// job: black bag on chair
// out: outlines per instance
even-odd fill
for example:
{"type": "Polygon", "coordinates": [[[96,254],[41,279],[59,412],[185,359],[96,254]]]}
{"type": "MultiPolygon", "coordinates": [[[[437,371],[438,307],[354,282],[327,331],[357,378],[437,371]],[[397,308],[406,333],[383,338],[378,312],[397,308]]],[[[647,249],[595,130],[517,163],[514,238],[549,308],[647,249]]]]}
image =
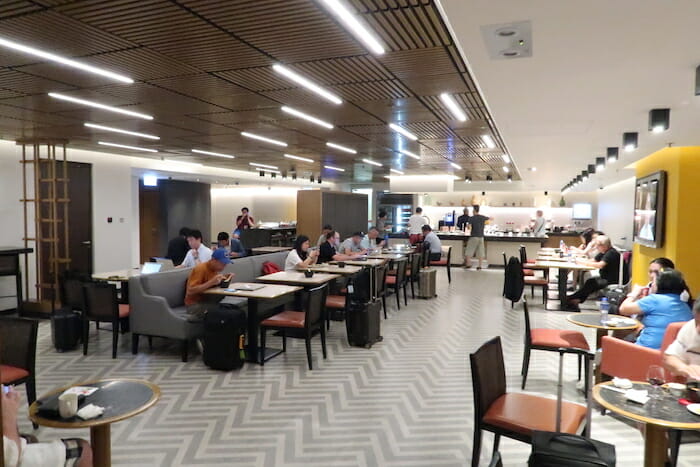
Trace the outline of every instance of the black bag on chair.
{"type": "Polygon", "coordinates": [[[244,351],[241,344],[247,325],[246,312],[240,309],[236,309],[225,305],[210,310],[204,315],[203,363],[213,369],[228,371],[242,367],[245,360],[244,351]]]}
{"type": "Polygon", "coordinates": [[[619,314],[619,308],[621,304],[625,299],[627,295],[626,288],[621,285],[615,284],[607,287],[604,290],[603,296],[608,298],[609,306],[609,314],[619,314]]]}
{"type": "Polygon", "coordinates": [[[504,285],[504,297],[514,303],[518,302],[522,298],[524,287],[524,276],[521,263],[517,257],[511,256],[506,266],[504,277],[505,282],[504,285]]]}
{"type": "Polygon", "coordinates": [[[52,313],[51,318],[52,341],[54,346],[58,352],[62,352],[75,349],[81,340],[82,330],[82,318],[80,313],[66,307],[56,310],[52,313]]]}

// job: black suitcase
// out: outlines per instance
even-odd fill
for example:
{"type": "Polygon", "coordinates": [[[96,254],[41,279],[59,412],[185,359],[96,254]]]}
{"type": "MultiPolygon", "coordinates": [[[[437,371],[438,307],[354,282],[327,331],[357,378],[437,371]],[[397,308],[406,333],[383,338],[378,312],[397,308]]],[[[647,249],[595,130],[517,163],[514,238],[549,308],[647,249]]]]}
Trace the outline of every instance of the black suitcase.
{"type": "Polygon", "coordinates": [[[54,346],[58,352],[62,352],[72,350],[76,348],[81,340],[82,332],[82,318],[80,313],[68,308],[61,308],[52,312],[51,319],[52,341],[54,346]]]}
{"type": "MultiPolygon", "coordinates": [[[[532,449],[528,464],[529,467],[614,467],[616,463],[616,454],[614,445],[595,440],[588,437],[559,432],[561,421],[562,389],[563,358],[564,352],[560,350],[556,419],[556,432],[534,431],[532,437],[532,449]]],[[[589,431],[591,422],[591,391],[589,383],[586,396],[587,406],[586,423],[589,431]]],[[[584,357],[586,365],[585,378],[590,381],[592,354],[587,352],[584,357]]]]}
{"type": "Polygon", "coordinates": [[[228,371],[237,369],[243,366],[245,359],[243,344],[243,339],[247,323],[245,311],[229,307],[221,306],[207,312],[204,317],[203,363],[213,369],[228,371]]]}
{"type": "Polygon", "coordinates": [[[350,345],[355,346],[369,348],[375,343],[383,339],[380,333],[380,323],[381,301],[377,300],[368,302],[360,302],[351,300],[347,312],[346,323],[347,337],[350,345]]]}

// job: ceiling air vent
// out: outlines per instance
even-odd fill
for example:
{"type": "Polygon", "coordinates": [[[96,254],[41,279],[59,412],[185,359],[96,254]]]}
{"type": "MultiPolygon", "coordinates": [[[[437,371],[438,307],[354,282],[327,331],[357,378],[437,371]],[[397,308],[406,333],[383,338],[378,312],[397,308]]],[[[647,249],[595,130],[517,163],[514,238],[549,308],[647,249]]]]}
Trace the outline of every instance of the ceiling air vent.
{"type": "Polygon", "coordinates": [[[519,22],[482,26],[481,30],[488,54],[493,59],[510,59],[532,57],[532,30],[530,21],[521,21],[519,22]]]}

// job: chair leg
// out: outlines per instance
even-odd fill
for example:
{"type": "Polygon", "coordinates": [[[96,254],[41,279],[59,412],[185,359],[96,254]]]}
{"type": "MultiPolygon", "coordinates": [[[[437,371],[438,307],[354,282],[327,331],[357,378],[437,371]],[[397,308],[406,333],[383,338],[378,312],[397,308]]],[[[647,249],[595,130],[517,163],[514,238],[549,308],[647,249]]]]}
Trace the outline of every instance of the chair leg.
{"type": "Polygon", "coordinates": [[[183,362],[187,362],[188,360],[188,355],[189,341],[186,339],[182,341],[181,348],[181,361],[183,362]]]}
{"type": "Polygon", "coordinates": [[[322,350],[323,358],[327,360],[326,334],[322,326],[321,327],[321,333],[320,331],[321,337],[322,350]]]}
{"type": "Polygon", "coordinates": [[[114,320],[112,323],[112,358],[116,360],[118,343],[119,329],[119,325],[118,320],[114,320]]]}
{"type": "Polygon", "coordinates": [[[153,336],[150,336],[150,335],[146,337],[148,337],[148,341],[149,351],[153,349],[153,336]]]}
{"type": "Polygon", "coordinates": [[[448,262],[447,267],[448,283],[451,283],[451,268],[449,263],[448,262]]]}
{"type": "MultiPolygon", "coordinates": [[[[29,407],[36,399],[36,387],[35,378],[33,374],[25,381],[25,389],[27,397],[29,407]]],[[[32,423],[34,429],[37,429],[38,427],[37,423],[32,423]]]]}
{"type": "Polygon", "coordinates": [[[415,299],[415,286],[414,284],[415,282],[412,278],[410,281],[411,285],[411,289],[412,299],[415,299]]]}
{"type": "Polygon", "coordinates": [[[282,329],[281,332],[282,334],[283,352],[286,352],[287,348],[286,329],[282,329]]]}
{"type": "Polygon", "coordinates": [[[669,446],[670,450],[669,459],[671,467],[676,467],[677,463],[682,434],[682,431],[672,429],[668,430],[669,446]]]}
{"type": "Polygon", "coordinates": [[[405,282],[402,288],[403,288],[404,301],[406,307],[407,305],[407,288],[405,282]]]}
{"type": "Polygon", "coordinates": [[[85,320],[83,324],[83,355],[87,355],[88,345],[89,325],[90,321],[86,320],[85,320]]]}
{"type": "Polygon", "coordinates": [[[312,370],[312,364],[311,343],[311,337],[310,332],[308,332],[305,337],[305,342],[307,357],[307,361],[309,370],[312,370]]]}
{"type": "Polygon", "coordinates": [[[400,291],[398,285],[398,283],[396,287],[394,290],[396,296],[397,308],[399,310],[401,309],[400,304],[400,291]]]}
{"type": "Polygon", "coordinates": [[[139,335],[134,333],[132,333],[132,354],[135,355],[138,353],[139,337],[139,335]]]}
{"type": "Polygon", "coordinates": [[[385,293],[382,297],[382,304],[385,321],[387,319],[387,315],[386,300],[386,296],[385,293]]]}
{"type": "Polygon", "coordinates": [[[119,320],[120,329],[122,334],[129,332],[130,328],[130,324],[128,316],[127,317],[121,318],[119,320]]]}
{"type": "Polygon", "coordinates": [[[494,440],[492,457],[495,456],[498,451],[501,436],[499,433],[495,433],[494,436],[494,440]]]}
{"type": "Polygon", "coordinates": [[[265,360],[265,349],[264,351],[266,344],[266,331],[267,331],[266,327],[262,326],[260,326],[260,346],[259,353],[260,363],[263,367],[264,366],[265,360]]]}
{"type": "Polygon", "coordinates": [[[472,455],[472,464],[471,462],[472,467],[479,467],[480,455],[481,450],[482,432],[481,428],[477,424],[474,428],[473,444],[472,455]]]}
{"type": "Polygon", "coordinates": [[[582,365],[582,356],[580,355],[578,355],[578,381],[582,380],[581,379],[582,365]]]}
{"type": "Polygon", "coordinates": [[[531,297],[534,298],[534,285],[531,285],[531,297]]]}
{"type": "Polygon", "coordinates": [[[529,368],[529,362],[531,349],[527,346],[524,352],[522,371],[522,382],[521,389],[525,389],[529,368]]]}

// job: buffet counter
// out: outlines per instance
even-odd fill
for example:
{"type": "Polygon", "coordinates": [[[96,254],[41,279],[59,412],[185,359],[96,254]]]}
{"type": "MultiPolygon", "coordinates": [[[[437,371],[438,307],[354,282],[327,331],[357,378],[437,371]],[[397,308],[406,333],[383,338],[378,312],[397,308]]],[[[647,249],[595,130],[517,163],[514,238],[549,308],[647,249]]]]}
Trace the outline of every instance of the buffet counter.
{"type": "MultiPolygon", "coordinates": [[[[514,234],[498,233],[499,234],[485,235],[486,258],[488,264],[500,267],[503,265],[503,258],[502,254],[505,253],[507,258],[511,256],[519,257],[519,249],[520,245],[525,245],[528,259],[536,257],[538,251],[543,245],[547,241],[547,237],[536,237],[529,234],[514,234]]],[[[464,263],[464,250],[470,235],[460,232],[436,232],[441,241],[443,246],[452,246],[452,251],[451,264],[456,265],[460,265],[464,263]]],[[[408,234],[390,234],[389,245],[403,243],[408,239],[408,234]]]]}

